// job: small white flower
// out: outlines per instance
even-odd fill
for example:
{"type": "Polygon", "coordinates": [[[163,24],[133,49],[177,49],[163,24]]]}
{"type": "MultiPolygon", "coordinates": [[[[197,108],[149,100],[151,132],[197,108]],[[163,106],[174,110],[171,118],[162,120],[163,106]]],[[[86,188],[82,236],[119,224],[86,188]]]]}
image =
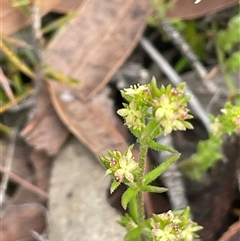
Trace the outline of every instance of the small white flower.
{"type": "Polygon", "coordinates": [[[144,91],[148,89],[147,85],[142,85],[139,84],[135,85],[130,85],[130,88],[124,88],[125,93],[130,96],[134,96],[140,94],[144,91]]]}

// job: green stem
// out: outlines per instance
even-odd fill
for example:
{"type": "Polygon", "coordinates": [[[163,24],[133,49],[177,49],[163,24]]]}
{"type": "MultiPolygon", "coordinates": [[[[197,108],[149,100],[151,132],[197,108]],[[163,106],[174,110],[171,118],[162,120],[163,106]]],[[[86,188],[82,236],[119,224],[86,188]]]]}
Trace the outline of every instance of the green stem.
{"type": "Polygon", "coordinates": [[[224,76],[225,82],[228,88],[231,93],[234,93],[236,89],[231,78],[229,73],[225,73],[224,76]]]}
{"type": "MultiPolygon", "coordinates": [[[[145,142],[140,140],[140,144],[139,169],[140,169],[138,177],[138,186],[141,187],[143,183],[143,176],[144,178],[146,164],[148,147],[145,142]]],[[[143,227],[145,219],[145,210],[144,205],[143,192],[141,191],[140,190],[136,197],[137,199],[138,220],[138,225],[141,227],[143,227]]],[[[143,241],[143,238],[142,239],[143,241]]]]}

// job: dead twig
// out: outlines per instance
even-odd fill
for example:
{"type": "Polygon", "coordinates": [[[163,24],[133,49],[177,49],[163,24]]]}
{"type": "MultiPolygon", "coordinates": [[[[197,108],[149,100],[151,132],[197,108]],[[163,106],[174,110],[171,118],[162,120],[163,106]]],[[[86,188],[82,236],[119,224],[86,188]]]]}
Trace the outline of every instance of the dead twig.
{"type": "Polygon", "coordinates": [[[33,98],[31,97],[30,97],[23,102],[17,105],[13,106],[7,110],[9,111],[7,112],[14,113],[19,112],[23,110],[27,110],[32,108],[33,107],[34,107],[35,102],[33,98]]]}
{"type": "Polygon", "coordinates": [[[8,184],[9,178],[9,174],[8,174],[11,170],[12,163],[15,150],[15,146],[18,129],[17,128],[13,128],[11,135],[11,138],[10,142],[8,146],[7,153],[5,161],[5,166],[4,168],[6,171],[3,176],[2,181],[0,187],[0,206],[2,207],[5,201],[6,192],[8,184]]]}
{"type": "Polygon", "coordinates": [[[34,193],[39,196],[45,200],[49,199],[48,198],[48,194],[34,185],[22,178],[12,172],[11,172],[5,168],[1,166],[0,167],[0,172],[1,172],[8,175],[9,178],[13,181],[19,184],[25,188],[33,193],[34,193]]]}
{"type": "Polygon", "coordinates": [[[201,62],[200,62],[198,58],[194,53],[189,45],[183,37],[166,19],[162,19],[159,23],[160,27],[177,48],[178,49],[179,49],[183,56],[185,56],[189,61],[189,62],[196,72],[208,90],[213,94],[218,90],[218,86],[213,82],[209,80],[208,72],[201,62]]]}
{"type": "MultiPolygon", "coordinates": [[[[176,163],[174,163],[162,174],[161,178],[164,184],[168,189],[167,195],[168,195],[171,205],[174,210],[185,209],[188,205],[188,201],[186,197],[186,193],[184,185],[182,178],[182,175],[176,163]]],[[[167,136],[161,136],[157,138],[158,142],[164,145],[173,147],[173,143],[171,134],[167,136]]],[[[159,164],[171,156],[171,153],[170,153],[166,151],[162,151],[160,152],[156,152],[158,157],[156,161],[159,164]]]]}
{"type": "Polygon", "coordinates": [[[35,99],[40,90],[42,85],[44,74],[44,72],[42,68],[43,56],[42,38],[41,25],[41,0],[32,0],[31,10],[32,22],[32,27],[33,47],[33,51],[34,51],[37,58],[38,63],[36,65],[35,84],[33,97],[34,96],[35,99]]]}

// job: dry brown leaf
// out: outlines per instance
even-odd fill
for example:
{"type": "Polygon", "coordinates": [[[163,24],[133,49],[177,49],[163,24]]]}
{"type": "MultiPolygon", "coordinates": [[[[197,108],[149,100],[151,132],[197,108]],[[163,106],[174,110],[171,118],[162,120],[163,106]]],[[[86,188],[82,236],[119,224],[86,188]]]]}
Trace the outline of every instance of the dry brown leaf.
{"type": "Polygon", "coordinates": [[[230,227],[223,235],[218,241],[239,241],[240,235],[240,221],[237,222],[230,226],[230,227]]]}
{"type": "Polygon", "coordinates": [[[111,115],[112,111],[109,101],[105,93],[97,95],[96,97],[89,101],[84,103],[81,100],[75,93],[70,92],[69,87],[59,83],[52,81],[48,83],[49,85],[50,94],[53,102],[58,113],[64,123],[72,133],[88,147],[95,155],[106,154],[107,149],[116,149],[124,150],[127,146],[126,142],[122,135],[116,130],[121,128],[122,123],[117,122],[117,118],[111,115]],[[69,99],[65,99],[65,95],[69,95],[69,99]],[[119,124],[119,126],[115,126],[119,124]]]}
{"type": "MultiPolygon", "coordinates": [[[[17,175],[21,177],[25,177],[31,174],[31,169],[29,166],[30,159],[28,154],[30,150],[25,144],[17,144],[15,147],[15,154],[12,161],[11,168],[11,172],[13,172],[17,175]]],[[[8,144],[6,140],[0,140],[0,146],[1,150],[0,161],[1,166],[3,167],[5,166],[6,156],[7,152],[8,144]]]]}
{"type": "Polygon", "coordinates": [[[35,180],[37,187],[46,192],[48,191],[50,174],[52,165],[52,158],[48,156],[45,152],[41,151],[33,150],[30,156],[34,168],[35,176],[36,180],[35,180]]]}
{"type": "Polygon", "coordinates": [[[1,223],[0,227],[1,241],[18,241],[16,240],[32,241],[37,240],[32,237],[31,230],[41,233],[45,230],[47,225],[46,214],[46,210],[41,204],[31,204],[19,205],[9,205],[4,211],[3,216],[0,221],[1,223]]]}
{"type": "Polygon", "coordinates": [[[87,0],[63,0],[55,7],[54,7],[53,11],[65,13],[67,12],[76,11],[76,9],[77,9],[87,0]]]}
{"type": "Polygon", "coordinates": [[[136,44],[142,33],[146,24],[146,18],[151,9],[148,0],[141,1],[131,0],[122,2],[121,0],[107,1],[90,0],[84,3],[81,9],[81,14],[70,22],[65,30],[64,30],[55,39],[48,48],[45,54],[45,60],[52,67],[76,78],[84,80],[84,84],[79,85],[73,88],[57,82],[49,81],[49,89],[53,105],[58,114],[61,119],[71,132],[93,151],[97,155],[106,153],[107,149],[126,149],[126,143],[123,137],[117,130],[113,122],[116,118],[110,115],[112,109],[106,105],[107,98],[106,94],[95,95],[101,90],[117,69],[125,60],[131,52],[136,44]],[[102,95],[102,99],[98,97],[102,95]]]}
{"type": "MultiPolygon", "coordinates": [[[[46,198],[41,198],[43,197],[34,193],[25,186],[24,187],[24,183],[12,179],[12,175],[15,175],[23,180],[32,184],[37,187],[41,188],[42,190],[46,191],[47,186],[44,186],[44,182],[48,181],[46,173],[50,170],[44,167],[51,166],[51,162],[49,157],[38,158],[40,164],[36,163],[35,158],[31,160],[29,153],[33,152],[31,148],[25,144],[21,144],[17,143],[15,149],[15,154],[12,162],[10,176],[10,181],[9,179],[10,184],[8,188],[11,194],[11,198],[7,199],[7,205],[12,204],[21,204],[35,202],[42,203],[46,203],[46,198]],[[33,172],[31,163],[33,163],[35,170],[33,172]],[[41,172],[40,170],[44,168],[41,172]]],[[[1,171],[4,164],[6,157],[6,150],[7,145],[4,141],[0,141],[2,150],[0,157],[1,167],[1,171]]]]}
{"type": "MultiPolygon", "coordinates": [[[[13,33],[29,23],[30,21],[30,17],[27,17],[22,13],[15,7],[12,7],[11,2],[10,0],[1,0],[1,7],[0,16],[1,28],[0,32],[6,35],[9,35],[13,33]]],[[[52,0],[50,1],[41,1],[41,11],[42,15],[46,14],[48,12],[62,0],[52,0]]]]}
{"type": "MultiPolygon", "coordinates": [[[[202,2],[198,4],[194,4],[194,0],[172,0],[173,3],[174,1],[174,7],[170,13],[169,14],[170,17],[177,17],[183,19],[191,19],[201,17],[206,15],[207,14],[211,13],[216,12],[225,8],[229,7],[238,2],[238,0],[211,0],[213,1],[202,0],[202,2]]],[[[84,0],[62,0],[54,9],[54,11],[61,12],[65,13],[66,12],[74,11],[75,10],[81,5],[84,0]]]]}
{"type": "Polygon", "coordinates": [[[206,15],[210,13],[216,12],[228,7],[233,6],[231,5],[237,4],[238,0],[213,0],[209,1],[207,0],[203,0],[199,3],[198,4],[194,4],[195,0],[175,0],[173,9],[172,9],[168,12],[168,16],[170,17],[174,17],[182,19],[192,19],[201,17],[206,15]]]}
{"type": "Polygon", "coordinates": [[[34,119],[28,123],[24,130],[21,133],[22,136],[29,145],[40,151],[44,151],[50,155],[55,155],[68,136],[69,133],[56,114],[52,106],[50,101],[49,94],[46,89],[42,89],[39,94],[37,99],[36,108],[36,115],[34,119]]]}
{"type": "Polygon", "coordinates": [[[45,61],[52,67],[57,70],[61,71],[65,74],[81,79],[85,82],[73,89],[74,91],[85,100],[90,98],[96,94],[107,82],[118,68],[125,60],[134,48],[144,29],[146,24],[146,19],[151,9],[149,0],[141,0],[143,1],[133,0],[126,1],[118,0],[111,1],[105,0],[89,0],[85,2],[80,10],[80,15],[71,21],[68,25],[54,40],[48,48],[45,54],[45,61]]]}
{"type": "MultiPolygon", "coordinates": [[[[47,199],[42,197],[41,197],[30,190],[26,189],[23,185],[19,186],[11,198],[8,200],[7,205],[15,205],[31,203],[40,203],[44,205],[46,204],[47,199]]],[[[24,178],[30,183],[34,183],[34,175],[32,175],[31,178],[24,178]]]]}

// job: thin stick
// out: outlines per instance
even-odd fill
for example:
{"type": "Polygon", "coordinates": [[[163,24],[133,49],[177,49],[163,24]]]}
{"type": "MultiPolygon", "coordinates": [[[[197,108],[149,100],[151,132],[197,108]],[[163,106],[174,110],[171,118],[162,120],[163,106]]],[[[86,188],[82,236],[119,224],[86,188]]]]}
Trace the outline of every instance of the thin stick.
{"type": "MultiPolygon", "coordinates": [[[[175,86],[179,84],[184,81],[181,78],[166,60],[156,49],[151,43],[151,42],[144,37],[142,37],[140,41],[140,43],[142,47],[149,55],[155,62],[157,65],[165,74],[169,79],[175,86]]],[[[190,95],[191,97],[189,104],[194,111],[196,115],[200,118],[204,125],[209,132],[210,120],[205,110],[197,98],[188,86],[186,86],[186,94],[190,95]]]]}
{"type": "Polygon", "coordinates": [[[41,88],[42,83],[44,74],[43,71],[42,67],[43,57],[43,50],[41,41],[42,37],[41,28],[41,16],[40,12],[41,8],[41,1],[39,0],[32,0],[31,13],[32,11],[32,29],[33,41],[34,51],[36,55],[38,63],[37,62],[36,68],[35,85],[34,92],[34,96],[36,96],[39,92],[41,88]]]}
{"type": "MultiPolygon", "coordinates": [[[[186,197],[186,192],[182,178],[182,175],[178,168],[177,163],[173,163],[161,176],[161,178],[164,184],[168,189],[167,195],[168,195],[171,205],[172,209],[175,210],[183,209],[187,207],[188,205],[188,201],[186,197]]],[[[157,138],[157,141],[162,144],[168,146],[173,147],[172,135],[167,135],[169,136],[161,136],[157,138]]],[[[170,153],[166,151],[160,151],[162,152],[157,152],[158,157],[156,161],[159,164],[164,161],[171,156],[171,153],[170,153]]]]}
{"type": "Polygon", "coordinates": [[[199,60],[197,56],[194,53],[189,45],[183,37],[166,19],[162,19],[160,22],[160,26],[161,28],[172,42],[174,43],[177,49],[179,49],[183,56],[185,56],[189,61],[191,65],[196,71],[196,72],[202,81],[209,91],[213,94],[218,90],[218,86],[213,82],[208,79],[208,72],[206,69],[199,60]]]}
{"type": "Polygon", "coordinates": [[[35,102],[33,98],[31,97],[30,97],[23,102],[15,106],[12,106],[12,107],[8,109],[8,112],[14,113],[16,112],[20,112],[22,110],[27,110],[33,107],[34,107],[35,102]]]}
{"type": "Polygon", "coordinates": [[[26,189],[39,196],[45,200],[49,199],[48,198],[48,194],[34,185],[22,178],[12,172],[11,172],[5,168],[1,166],[0,167],[0,172],[1,172],[8,175],[11,180],[19,184],[25,188],[26,189]]]}
{"type": "Polygon", "coordinates": [[[7,153],[5,161],[5,167],[6,173],[4,173],[0,187],[0,206],[1,208],[5,200],[6,191],[9,179],[9,177],[8,173],[10,172],[12,164],[12,162],[15,150],[15,144],[18,130],[17,128],[13,128],[11,135],[11,139],[9,144],[8,146],[7,153]]]}

